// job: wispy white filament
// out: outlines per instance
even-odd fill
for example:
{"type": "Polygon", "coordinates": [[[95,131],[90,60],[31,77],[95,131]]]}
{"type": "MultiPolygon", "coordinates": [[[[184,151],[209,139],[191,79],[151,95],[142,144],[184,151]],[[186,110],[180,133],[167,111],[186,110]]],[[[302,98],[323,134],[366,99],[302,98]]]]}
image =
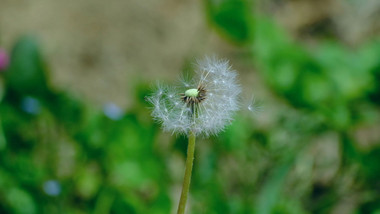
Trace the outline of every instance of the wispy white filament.
{"type": "Polygon", "coordinates": [[[161,122],[165,131],[170,131],[174,133],[188,134],[191,131],[198,135],[211,135],[216,134],[224,129],[232,120],[233,113],[239,109],[239,105],[238,101],[241,90],[240,86],[237,82],[237,75],[236,71],[232,70],[227,60],[219,60],[215,58],[206,58],[197,64],[196,74],[192,80],[188,82],[183,80],[181,86],[173,87],[159,85],[156,92],[152,96],[148,97],[148,101],[153,105],[152,115],[157,121],[161,122]],[[181,98],[180,94],[190,89],[195,89],[199,87],[201,84],[206,91],[205,99],[197,105],[197,114],[192,116],[191,109],[181,98]]]}

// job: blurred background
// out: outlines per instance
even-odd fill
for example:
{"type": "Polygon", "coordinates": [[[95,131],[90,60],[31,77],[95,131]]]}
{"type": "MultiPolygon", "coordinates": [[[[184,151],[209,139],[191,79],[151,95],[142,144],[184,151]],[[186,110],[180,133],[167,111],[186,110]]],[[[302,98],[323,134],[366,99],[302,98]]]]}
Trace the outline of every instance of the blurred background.
{"type": "Polygon", "coordinates": [[[228,60],[239,73],[244,92],[243,103],[249,103],[254,95],[259,110],[253,113],[244,110],[237,114],[234,122],[219,136],[198,139],[187,213],[202,214],[236,213],[259,214],[304,214],[311,213],[356,214],[380,214],[380,0],[215,0],[185,1],[165,0],[148,2],[136,0],[123,1],[77,0],[55,1],[0,0],[0,213],[30,214],[45,213],[116,213],[149,213],[158,214],[175,213],[179,199],[183,176],[187,142],[185,137],[162,132],[159,125],[151,119],[149,106],[143,98],[150,94],[157,80],[170,84],[178,80],[181,73],[192,73],[194,61],[207,55],[215,55],[228,60]]]}

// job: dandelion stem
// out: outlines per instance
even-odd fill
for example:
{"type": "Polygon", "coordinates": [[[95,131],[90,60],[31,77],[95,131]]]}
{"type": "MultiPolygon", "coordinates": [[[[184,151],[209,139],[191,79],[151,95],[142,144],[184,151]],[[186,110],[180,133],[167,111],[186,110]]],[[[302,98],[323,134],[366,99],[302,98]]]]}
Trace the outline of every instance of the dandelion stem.
{"type": "Polygon", "coordinates": [[[190,185],[192,171],[193,165],[195,146],[195,135],[191,130],[188,138],[188,142],[187,155],[185,173],[182,191],[178,208],[177,214],[184,214],[190,185]]]}

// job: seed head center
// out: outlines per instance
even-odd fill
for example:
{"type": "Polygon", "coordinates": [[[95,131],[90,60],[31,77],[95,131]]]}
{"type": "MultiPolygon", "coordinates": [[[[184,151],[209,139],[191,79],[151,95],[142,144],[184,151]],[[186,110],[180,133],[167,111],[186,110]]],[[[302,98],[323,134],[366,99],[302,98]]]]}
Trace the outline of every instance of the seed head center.
{"type": "Polygon", "coordinates": [[[190,97],[197,97],[199,93],[198,89],[189,89],[185,91],[185,96],[190,97]]]}

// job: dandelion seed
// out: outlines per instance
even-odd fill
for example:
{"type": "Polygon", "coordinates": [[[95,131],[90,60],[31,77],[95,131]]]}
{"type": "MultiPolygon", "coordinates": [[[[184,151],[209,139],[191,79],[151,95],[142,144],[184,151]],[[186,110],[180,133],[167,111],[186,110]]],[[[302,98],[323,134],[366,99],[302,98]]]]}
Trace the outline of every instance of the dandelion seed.
{"type": "Polygon", "coordinates": [[[262,111],[262,107],[260,103],[258,102],[257,101],[255,96],[252,96],[250,103],[248,104],[247,109],[251,112],[256,113],[262,111]]]}

